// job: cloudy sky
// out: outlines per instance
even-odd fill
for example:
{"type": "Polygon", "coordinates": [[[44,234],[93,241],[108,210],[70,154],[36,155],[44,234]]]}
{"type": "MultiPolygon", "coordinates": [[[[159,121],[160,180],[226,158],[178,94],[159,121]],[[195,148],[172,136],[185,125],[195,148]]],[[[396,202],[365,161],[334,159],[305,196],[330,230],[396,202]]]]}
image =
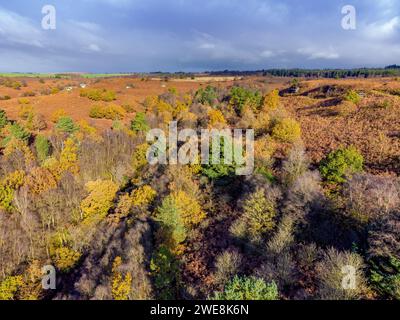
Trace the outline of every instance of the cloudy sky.
{"type": "Polygon", "coordinates": [[[195,71],[231,69],[240,70],[275,68],[317,68],[379,66],[396,63],[400,64],[400,0],[280,0],[81,0],[77,1],[65,0],[0,0],[0,72],[100,72],[195,71]],[[356,30],[344,30],[341,25],[342,15],[341,10],[344,5],[353,5],[356,9],[356,30]],[[47,4],[55,5],[56,13],[56,30],[46,30],[42,29],[42,7],[47,4]]]}

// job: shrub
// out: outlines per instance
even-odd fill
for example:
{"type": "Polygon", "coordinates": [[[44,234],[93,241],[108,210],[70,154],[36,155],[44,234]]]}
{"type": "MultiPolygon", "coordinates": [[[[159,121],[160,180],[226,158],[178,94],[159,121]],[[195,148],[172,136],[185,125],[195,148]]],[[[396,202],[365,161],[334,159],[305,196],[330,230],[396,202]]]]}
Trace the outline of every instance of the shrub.
{"type": "Polygon", "coordinates": [[[0,129],[4,128],[8,123],[8,119],[6,114],[4,110],[0,109],[0,129]]]}
{"type": "Polygon", "coordinates": [[[209,121],[209,127],[211,128],[215,128],[219,126],[224,126],[226,125],[226,121],[223,114],[220,110],[211,109],[208,113],[209,121]]]}
{"type": "Polygon", "coordinates": [[[32,117],[33,113],[34,115],[34,110],[32,106],[30,105],[22,105],[19,112],[18,116],[22,119],[25,120],[29,118],[27,117],[32,117]]]}
{"type": "Polygon", "coordinates": [[[150,130],[150,128],[147,122],[145,117],[145,113],[141,112],[137,112],[139,113],[136,113],[135,117],[131,122],[131,130],[135,132],[135,133],[142,132],[146,133],[146,132],[150,130]]]}
{"type": "Polygon", "coordinates": [[[344,101],[340,103],[336,108],[338,115],[343,116],[347,116],[353,113],[353,112],[357,111],[357,106],[353,103],[349,101],[344,101]]]}
{"type": "Polygon", "coordinates": [[[133,172],[134,170],[136,176],[139,176],[143,169],[148,163],[146,155],[149,147],[150,146],[146,143],[137,146],[132,158],[132,164],[133,172]]]}
{"type": "Polygon", "coordinates": [[[53,123],[57,123],[60,119],[61,118],[67,117],[67,114],[65,110],[63,109],[57,109],[57,110],[53,112],[51,116],[51,120],[53,123]]]}
{"type": "Polygon", "coordinates": [[[284,119],[277,121],[272,130],[272,137],[273,137],[284,142],[290,142],[288,143],[294,142],[300,138],[301,136],[301,129],[300,125],[296,120],[289,118],[284,118],[284,119]]]}
{"type": "Polygon", "coordinates": [[[362,257],[357,254],[348,252],[340,252],[333,248],[327,250],[322,261],[318,263],[316,268],[317,274],[317,279],[319,284],[318,293],[318,298],[325,300],[345,300],[360,299],[365,291],[366,289],[365,280],[363,272],[364,265],[362,257]],[[351,276],[352,270],[354,270],[354,280],[351,276]]]}
{"type": "Polygon", "coordinates": [[[84,120],[80,120],[78,123],[79,129],[79,133],[76,134],[76,135],[80,141],[87,137],[95,141],[99,141],[101,138],[97,133],[97,129],[89,124],[88,122],[84,120]]]}
{"type": "Polygon", "coordinates": [[[70,117],[60,117],[56,125],[56,129],[61,132],[67,133],[71,134],[79,130],[79,128],[70,117]]]}
{"type": "Polygon", "coordinates": [[[277,300],[279,296],[278,290],[277,286],[275,282],[267,283],[261,278],[252,277],[243,277],[235,276],[232,280],[227,283],[223,292],[215,292],[214,295],[215,296],[210,299],[215,300],[277,300]]]}
{"type": "Polygon", "coordinates": [[[94,106],[91,108],[89,116],[92,118],[99,118],[99,119],[103,118],[113,120],[121,120],[124,118],[126,113],[124,109],[120,106],[113,104],[109,104],[111,105],[98,105],[94,106]]]}
{"type": "Polygon", "coordinates": [[[370,269],[370,281],[374,289],[383,297],[388,297],[400,300],[400,211],[396,211],[379,220],[371,229],[368,239],[369,249],[368,253],[370,269]]]}
{"type": "Polygon", "coordinates": [[[81,97],[86,97],[92,100],[97,101],[112,102],[110,101],[116,100],[116,96],[115,92],[110,90],[104,89],[83,89],[79,92],[81,97]]]}
{"type": "Polygon", "coordinates": [[[24,104],[30,104],[30,100],[27,98],[26,97],[18,99],[18,103],[23,105],[24,104]]]}
{"type": "Polygon", "coordinates": [[[42,114],[32,113],[28,116],[26,127],[31,130],[36,130],[38,131],[43,130],[47,128],[47,124],[43,115],[42,114]]]}
{"type": "Polygon", "coordinates": [[[289,185],[293,184],[296,180],[308,170],[309,164],[304,148],[304,146],[300,144],[296,144],[290,151],[289,155],[286,161],[284,161],[282,168],[283,170],[285,183],[289,185]]]}
{"type": "Polygon", "coordinates": [[[133,113],[135,111],[135,107],[129,104],[123,104],[122,107],[127,113],[133,113]]]}
{"type": "Polygon", "coordinates": [[[361,98],[359,94],[354,90],[349,90],[346,94],[344,98],[347,101],[354,103],[354,104],[358,104],[361,100],[361,98]]]}
{"type": "Polygon", "coordinates": [[[36,96],[36,93],[32,91],[27,91],[23,93],[22,96],[25,97],[32,97],[36,96]]]}
{"type": "Polygon", "coordinates": [[[23,285],[23,280],[22,276],[18,275],[19,276],[9,276],[4,279],[0,284],[0,300],[14,300],[19,288],[23,285]]]}
{"type": "Polygon", "coordinates": [[[388,258],[379,257],[379,259],[371,260],[372,267],[370,273],[370,281],[375,290],[383,297],[389,297],[393,299],[400,300],[400,259],[392,256],[388,258]]]}
{"type": "Polygon", "coordinates": [[[92,217],[101,219],[105,217],[112,206],[118,187],[115,183],[111,181],[106,181],[99,180],[95,181],[91,181],[86,184],[86,188],[89,194],[81,203],[80,207],[82,211],[84,220],[92,217]]]}
{"type": "Polygon", "coordinates": [[[326,158],[321,161],[319,169],[322,176],[327,181],[331,183],[341,183],[345,182],[345,177],[353,175],[355,173],[363,171],[363,157],[354,146],[346,148],[340,148],[337,150],[330,153],[326,158]]]}
{"type": "Polygon", "coordinates": [[[35,147],[37,156],[39,161],[42,162],[49,156],[50,148],[50,143],[48,139],[45,136],[41,135],[37,135],[35,139],[35,147]]]}
{"type": "Polygon", "coordinates": [[[278,107],[280,102],[279,91],[280,90],[273,90],[267,94],[264,98],[263,105],[263,110],[267,111],[268,112],[276,110],[278,107]]]}
{"type": "Polygon", "coordinates": [[[344,186],[343,194],[344,193],[346,211],[350,216],[362,224],[370,223],[383,218],[394,210],[400,206],[400,190],[398,190],[395,179],[384,177],[375,176],[368,174],[355,174],[344,186]]]}
{"type": "Polygon", "coordinates": [[[12,207],[13,209],[12,203],[14,196],[14,191],[11,187],[0,184],[0,209],[7,211],[11,211],[12,207]]]}
{"type": "Polygon", "coordinates": [[[276,150],[276,143],[270,136],[266,135],[267,136],[263,136],[255,141],[254,146],[254,153],[255,163],[257,167],[267,167],[271,166],[273,162],[272,158],[276,150]]]}

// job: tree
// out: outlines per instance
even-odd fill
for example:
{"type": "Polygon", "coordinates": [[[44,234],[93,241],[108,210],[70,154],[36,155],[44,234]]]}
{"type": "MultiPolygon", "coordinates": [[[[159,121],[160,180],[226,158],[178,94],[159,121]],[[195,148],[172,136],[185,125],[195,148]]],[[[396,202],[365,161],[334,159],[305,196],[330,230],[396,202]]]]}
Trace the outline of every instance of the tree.
{"type": "Polygon", "coordinates": [[[354,146],[346,148],[340,148],[335,151],[331,152],[326,158],[321,161],[319,169],[322,176],[327,182],[332,183],[342,183],[346,181],[346,176],[350,176],[354,174],[363,170],[363,157],[354,146]]]}
{"type": "Polygon", "coordinates": [[[301,136],[301,129],[300,125],[296,120],[289,118],[285,118],[278,121],[277,121],[272,130],[272,137],[281,141],[290,143],[294,142],[300,138],[301,136]]]}
{"type": "Polygon", "coordinates": [[[277,286],[275,282],[267,283],[262,279],[251,276],[252,277],[243,277],[235,276],[232,280],[227,283],[224,290],[221,292],[215,292],[213,297],[211,297],[211,300],[278,300],[279,296],[278,290],[277,286]]]}
{"type": "Polygon", "coordinates": [[[13,123],[8,125],[4,128],[6,137],[2,140],[2,145],[5,146],[14,138],[22,141],[25,143],[27,143],[31,135],[22,126],[17,123],[13,123]]]}
{"type": "Polygon", "coordinates": [[[112,206],[118,187],[115,183],[109,180],[99,180],[95,181],[91,181],[86,184],[86,188],[89,193],[89,195],[82,201],[80,205],[84,219],[95,218],[101,219],[105,217],[112,206]]]}
{"type": "Polygon", "coordinates": [[[79,130],[79,128],[70,117],[65,116],[59,118],[55,126],[58,131],[71,134],[79,130]]]}
{"type": "Polygon", "coordinates": [[[280,102],[279,91],[280,90],[273,90],[267,94],[264,98],[263,105],[263,110],[267,111],[268,112],[276,110],[278,107],[280,102]]]}
{"type": "Polygon", "coordinates": [[[136,206],[141,207],[145,206],[151,203],[154,199],[156,195],[157,194],[155,190],[148,185],[144,185],[144,186],[138,188],[132,191],[131,195],[132,201],[132,205],[136,206]]]}
{"type": "Polygon", "coordinates": [[[50,148],[50,143],[48,139],[45,136],[41,135],[37,135],[35,139],[35,147],[37,156],[40,162],[42,162],[49,156],[50,148]]]}
{"type": "Polygon", "coordinates": [[[139,113],[136,113],[135,117],[131,122],[131,130],[135,132],[135,133],[142,132],[146,133],[146,132],[150,130],[150,128],[146,121],[145,114],[146,113],[141,112],[137,112],[139,113]]]}
{"type": "Polygon", "coordinates": [[[244,108],[246,106],[250,107],[254,112],[258,111],[261,105],[262,97],[259,91],[254,91],[248,90],[242,87],[233,87],[230,92],[230,105],[234,107],[238,115],[241,115],[244,108]]]}
{"type": "Polygon", "coordinates": [[[53,189],[57,187],[57,182],[55,178],[49,170],[45,168],[37,167],[32,169],[26,179],[26,184],[32,193],[37,195],[49,190],[53,189]]]}
{"type": "Polygon", "coordinates": [[[65,246],[61,246],[61,247],[55,249],[54,254],[53,252],[52,258],[55,263],[55,264],[59,270],[63,272],[67,272],[71,270],[77,263],[79,260],[81,256],[81,254],[77,251],[65,246]]]}
{"type": "Polygon", "coordinates": [[[177,249],[180,244],[185,241],[187,234],[187,230],[184,224],[182,213],[173,197],[166,197],[163,201],[161,205],[157,210],[156,217],[156,221],[158,221],[160,225],[160,232],[163,242],[169,249],[173,250],[177,249]]]}
{"type": "Polygon", "coordinates": [[[67,171],[72,172],[70,173],[75,174],[79,172],[78,160],[77,151],[77,147],[75,142],[72,138],[68,138],[64,143],[64,147],[61,152],[60,157],[58,169],[59,169],[61,173],[67,171]]]}
{"type": "Polygon", "coordinates": [[[202,88],[197,91],[195,95],[195,99],[200,103],[202,104],[206,104],[212,107],[217,100],[217,90],[216,88],[209,85],[205,88],[202,88]]]}
{"type": "Polygon", "coordinates": [[[122,262],[121,257],[117,256],[114,260],[112,268],[111,290],[114,300],[129,300],[130,296],[132,280],[132,276],[130,272],[127,272],[125,275],[119,270],[121,266],[122,262]]]}
{"type": "Polygon", "coordinates": [[[243,215],[232,225],[231,230],[232,233],[239,238],[247,238],[253,242],[257,243],[261,241],[262,236],[269,232],[274,228],[276,223],[274,219],[277,213],[276,211],[275,204],[265,196],[264,190],[258,189],[248,197],[244,203],[243,208],[243,215]]]}
{"type": "Polygon", "coordinates": [[[165,246],[161,245],[155,252],[151,260],[150,266],[151,274],[154,280],[154,285],[158,293],[158,298],[166,300],[176,299],[179,285],[180,281],[179,272],[179,262],[171,251],[165,246]]]}

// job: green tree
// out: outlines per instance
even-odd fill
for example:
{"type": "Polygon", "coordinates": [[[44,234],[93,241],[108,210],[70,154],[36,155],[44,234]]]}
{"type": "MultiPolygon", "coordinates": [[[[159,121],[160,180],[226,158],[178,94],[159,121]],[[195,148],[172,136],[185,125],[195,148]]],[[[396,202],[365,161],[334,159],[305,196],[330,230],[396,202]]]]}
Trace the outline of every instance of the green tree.
{"type": "Polygon", "coordinates": [[[217,90],[216,88],[209,85],[204,89],[202,88],[197,91],[195,95],[195,99],[200,103],[202,104],[206,104],[212,106],[217,99],[217,90]]]}
{"type": "Polygon", "coordinates": [[[252,277],[243,277],[235,276],[225,287],[224,291],[220,292],[215,292],[211,300],[277,300],[279,297],[278,289],[275,282],[267,283],[262,279],[251,276],[252,277]]]}
{"type": "Polygon", "coordinates": [[[154,281],[154,285],[157,290],[159,299],[169,300],[172,299],[176,299],[178,290],[179,282],[179,265],[178,261],[173,253],[166,247],[162,245],[156,251],[153,256],[150,263],[150,270],[154,281]]]}
{"type": "Polygon", "coordinates": [[[60,117],[56,125],[56,129],[62,132],[71,134],[79,130],[79,128],[70,117],[60,117]]]}
{"type": "Polygon", "coordinates": [[[170,248],[174,248],[177,245],[183,242],[186,238],[186,230],[180,209],[176,206],[176,202],[174,201],[173,197],[166,197],[163,201],[161,205],[157,210],[156,221],[160,222],[161,229],[163,236],[165,242],[170,243],[170,248]]]}
{"type": "Polygon", "coordinates": [[[132,130],[137,133],[140,132],[146,132],[151,129],[150,128],[149,125],[148,125],[145,117],[145,113],[141,112],[137,112],[139,113],[136,113],[135,117],[131,122],[131,130],[132,130]]]}
{"type": "Polygon", "coordinates": [[[232,87],[230,94],[230,104],[234,107],[236,112],[241,115],[243,111],[245,106],[250,107],[253,111],[257,111],[261,107],[262,101],[262,97],[259,91],[254,92],[241,87],[232,87]]]}
{"type": "Polygon", "coordinates": [[[35,147],[38,159],[42,162],[48,157],[50,150],[50,143],[48,139],[45,136],[41,135],[37,135],[35,141],[35,147]]]}
{"type": "Polygon", "coordinates": [[[8,125],[5,129],[8,131],[8,135],[3,139],[3,146],[7,145],[12,139],[13,138],[24,141],[24,142],[28,142],[29,139],[31,135],[21,126],[17,123],[16,123],[8,125]]]}
{"type": "Polygon", "coordinates": [[[331,183],[341,183],[345,182],[345,177],[350,176],[355,173],[363,171],[363,157],[354,146],[346,148],[340,148],[337,150],[332,152],[324,159],[321,162],[319,169],[322,176],[324,178],[331,183]]]}
{"type": "Polygon", "coordinates": [[[273,202],[266,198],[264,191],[259,189],[250,195],[245,202],[243,207],[244,211],[243,215],[232,225],[231,230],[234,235],[239,238],[246,238],[256,243],[258,243],[266,233],[272,230],[275,226],[275,222],[276,210],[275,205],[273,202]]]}

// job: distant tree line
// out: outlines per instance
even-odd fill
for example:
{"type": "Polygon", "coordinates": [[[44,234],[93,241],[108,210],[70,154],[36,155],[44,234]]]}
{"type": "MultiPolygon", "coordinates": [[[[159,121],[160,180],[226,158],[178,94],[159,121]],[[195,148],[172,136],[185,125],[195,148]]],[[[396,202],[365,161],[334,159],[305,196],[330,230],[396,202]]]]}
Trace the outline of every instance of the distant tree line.
{"type": "Polygon", "coordinates": [[[381,77],[400,76],[400,65],[391,65],[384,68],[369,68],[347,69],[298,69],[300,68],[292,69],[274,69],[251,71],[232,71],[228,70],[211,72],[208,74],[215,76],[219,75],[222,76],[235,76],[258,75],[266,76],[289,77],[325,78],[339,78],[360,77],[364,78],[377,77],[381,77]]]}

